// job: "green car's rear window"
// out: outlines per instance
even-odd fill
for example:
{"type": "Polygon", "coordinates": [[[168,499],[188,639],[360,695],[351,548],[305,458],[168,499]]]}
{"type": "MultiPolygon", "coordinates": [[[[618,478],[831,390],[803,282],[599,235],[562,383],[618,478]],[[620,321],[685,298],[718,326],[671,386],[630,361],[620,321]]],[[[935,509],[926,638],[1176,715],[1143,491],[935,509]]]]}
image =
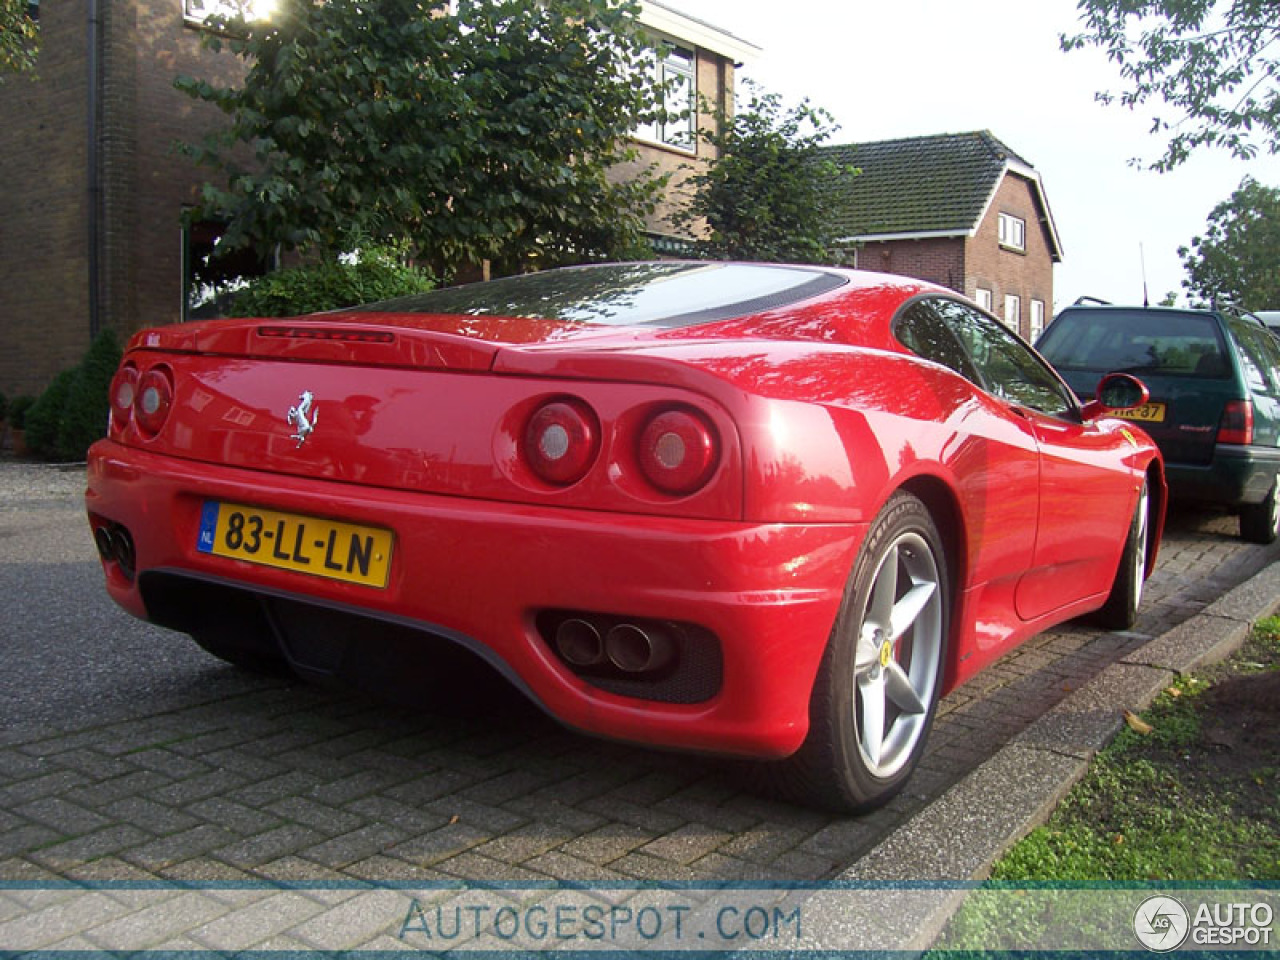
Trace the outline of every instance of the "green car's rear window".
{"type": "Polygon", "coordinates": [[[1085,307],[1065,312],[1052,323],[1036,347],[1060,371],[1124,372],[1212,378],[1228,377],[1231,372],[1220,330],[1213,316],[1169,310],[1142,310],[1126,311],[1085,307]]]}

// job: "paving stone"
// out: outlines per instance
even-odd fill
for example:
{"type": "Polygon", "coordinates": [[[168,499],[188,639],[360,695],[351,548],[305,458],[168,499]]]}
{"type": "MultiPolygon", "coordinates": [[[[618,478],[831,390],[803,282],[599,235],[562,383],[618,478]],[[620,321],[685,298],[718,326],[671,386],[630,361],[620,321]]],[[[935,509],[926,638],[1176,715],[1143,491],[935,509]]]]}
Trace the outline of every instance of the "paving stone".
{"type": "Polygon", "coordinates": [[[515,864],[485,857],[473,851],[468,851],[461,854],[435,863],[433,868],[446,874],[463,880],[496,883],[519,882],[546,883],[545,875],[515,864]]]}
{"type": "Polygon", "coordinates": [[[211,824],[203,824],[188,830],[156,839],[121,853],[122,858],[145,869],[155,870],[199,856],[206,854],[233,839],[234,835],[225,829],[211,824]]]}
{"type": "Polygon", "coordinates": [[[654,839],[653,835],[641,829],[622,824],[613,823],[601,827],[575,839],[563,846],[563,852],[578,859],[601,865],[607,864],[654,839]]]}
{"type": "Polygon", "coordinates": [[[64,839],[61,833],[48,827],[35,824],[28,824],[0,833],[0,858],[5,858],[20,854],[28,853],[64,839]]]}
{"type": "Polygon", "coordinates": [[[544,823],[532,823],[493,839],[472,849],[478,855],[512,864],[520,863],[570,841],[574,836],[574,832],[566,828],[544,823]]]}
{"type": "Polygon", "coordinates": [[[524,862],[522,866],[534,870],[561,881],[575,883],[603,883],[623,881],[630,879],[627,875],[606,867],[573,856],[558,850],[552,850],[524,862]]]}
{"type": "Polygon", "coordinates": [[[722,847],[731,837],[730,833],[708,827],[700,823],[689,823],[640,847],[638,851],[652,857],[687,865],[722,847]]]}
{"type": "Polygon", "coordinates": [[[383,824],[370,824],[319,844],[302,849],[301,856],[330,868],[336,868],[378,854],[403,842],[408,835],[403,831],[383,824]]]}
{"type": "Polygon", "coordinates": [[[342,871],[345,876],[376,883],[415,883],[434,884],[451,878],[439,871],[400,859],[383,855],[376,855],[348,865],[342,871]]]}
{"type": "Polygon", "coordinates": [[[212,797],[222,797],[242,786],[247,782],[243,776],[228,770],[216,770],[174,783],[154,791],[153,798],[160,802],[179,806],[212,797]]]}
{"type": "Polygon", "coordinates": [[[242,835],[247,835],[263,833],[280,826],[284,823],[279,816],[234,801],[219,797],[210,797],[191,804],[182,809],[203,821],[217,825],[242,835]]]}
{"type": "Polygon", "coordinates": [[[431,865],[484,842],[488,837],[487,833],[463,823],[459,822],[448,824],[426,834],[413,838],[386,851],[386,855],[422,865],[431,865]]]}
{"type": "Polygon", "coordinates": [[[266,807],[266,811],[281,819],[311,827],[323,833],[334,835],[345,833],[359,828],[364,822],[363,818],[328,805],[316,802],[308,797],[294,796],[274,802],[266,807]]]}
{"type": "Polygon", "coordinates": [[[428,832],[446,824],[450,820],[448,816],[405,804],[384,795],[375,795],[362,797],[347,804],[344,809],[364,820],[370,820],[392,826],[411,834],[416,834],[428,832]]]}
{"type": "Polygon", "coordinates": [[[209,849],[209,856],[239,868],[250,868],[295,853],[316,844],[324,838],[315,830],[295,824],[286,824],[266,832],[241,839],[229,844],[209,849]]]}
{"type": "Polygon", "coordinates": [[[109,821],[99,814],[59,797],[46,797],[17,807],[16,812],[27,819],[41,823],[54,829],[63,834],[80,834],[89,832],[106,825],[109,821]]]}
{"type": "Polygon", "coordinates": [[[54,870],[64,870],[76,864],[95,860],[135,848],[153,839],[153,835],[131,824],[114,824],[93,832],[31,850],[27,857],[54,870]]]}

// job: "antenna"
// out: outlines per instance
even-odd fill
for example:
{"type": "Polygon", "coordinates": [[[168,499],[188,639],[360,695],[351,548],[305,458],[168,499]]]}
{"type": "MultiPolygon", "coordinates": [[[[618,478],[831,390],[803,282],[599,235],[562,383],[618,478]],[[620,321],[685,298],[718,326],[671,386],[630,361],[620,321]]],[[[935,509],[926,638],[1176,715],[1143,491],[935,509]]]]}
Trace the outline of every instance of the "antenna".
{"type": "Polygon", "coordinates": [[[1143,304],[1144,308],[1149,307],[1149,299],[1147,281],[1145,270],[1145,255],[1143,245],[1141,241],[1139,244],[1141,269],[1143,288],[1143,304]]]}

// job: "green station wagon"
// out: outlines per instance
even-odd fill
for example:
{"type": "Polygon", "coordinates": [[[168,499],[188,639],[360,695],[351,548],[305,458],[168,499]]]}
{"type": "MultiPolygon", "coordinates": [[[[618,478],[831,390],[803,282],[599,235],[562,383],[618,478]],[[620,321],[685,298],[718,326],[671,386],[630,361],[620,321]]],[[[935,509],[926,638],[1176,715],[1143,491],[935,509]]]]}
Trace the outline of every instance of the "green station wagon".
{"type": "Polygon", "coordinates": [[[1149,403],[1117,415],[1139,422],[1159,447],[1165,459],[1171,497],[1181,501],[1224,505],[1239,513],[1241,537],[1257,543],[1272,543],[1280,532],[1280,342],[1253,316],[1203,310],[1077,304],[1062,310],[1036,345],[1080,397],[1091,397],[1104,374],[1121,371],[1137,375],[1150,390],[1149,403]]]}

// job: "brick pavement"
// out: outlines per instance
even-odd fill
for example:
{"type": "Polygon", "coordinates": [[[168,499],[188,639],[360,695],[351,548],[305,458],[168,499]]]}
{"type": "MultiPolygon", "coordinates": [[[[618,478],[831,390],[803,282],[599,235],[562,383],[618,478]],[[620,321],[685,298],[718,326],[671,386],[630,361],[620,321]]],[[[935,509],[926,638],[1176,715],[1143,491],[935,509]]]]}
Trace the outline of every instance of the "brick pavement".
{"type": "MultiPolygon", "coordinates": [[[[945,699],[926,757],[904,793],[882,810],[861,818],[836,817],[770,800],[742,789],[731,764],[595,741],[565,731],[512,698],[497,715],[406,710],[357,694],[276,680],[210,703],[194,683],[187,702],[153,709],[144,699],[123,719],[99,725],[52,723],[0,732],[0,881],[158,879],[209,882],[246,880],[497,881],[815,881],[836,875],[1067,694],[1133,648],[1185,619],[1271,561],[1280,549],[1243,545],[1230,518],[1178,514],[1134,631],[1107,634],[1073,623],[1038,636],[945,699]]],[[[55,485],[40,487],[60,525],[81,523],[72,497],[55,485]]],[[[86,536],[82,563],[97,564],[86,536]]]]}

